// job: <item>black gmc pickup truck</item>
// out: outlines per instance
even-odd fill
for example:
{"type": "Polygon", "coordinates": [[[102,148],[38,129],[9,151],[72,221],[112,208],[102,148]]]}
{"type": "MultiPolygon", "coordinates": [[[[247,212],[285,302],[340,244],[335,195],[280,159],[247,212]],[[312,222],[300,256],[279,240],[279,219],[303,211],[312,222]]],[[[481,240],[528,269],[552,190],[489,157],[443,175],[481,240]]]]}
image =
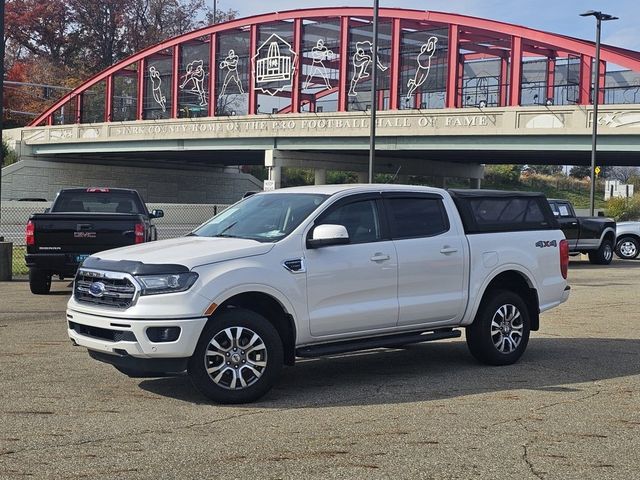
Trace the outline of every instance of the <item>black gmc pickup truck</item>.
{"type": "Polygon", "coordinates": [[[60,190],[50,209],[41,214],[32,214],[26,226],[26,242],[27,248],[26,263],[29,268],[29,280],[31,292],[35,294],[47,294],[50,290],[52,275],[58,275],[61,279],[74,276],[78,267],[86,257],[97,252],[123,246],[157,240],[156,228],[149,220],[165,216],[162,210],[149,211],[137,191],[126,189],[94,188],[60,190]]]}
{"type": "Polygon", "coordinates": [[[616,223],[612,218],[598,217],[577,217],[571,203],[567,200],[549,199],[548,201],[555,216],[569,244],[570,252],[588,254],[589,261],[594,264],[607,265],[611,263],[613,256],[616,237],[616,223]]]}

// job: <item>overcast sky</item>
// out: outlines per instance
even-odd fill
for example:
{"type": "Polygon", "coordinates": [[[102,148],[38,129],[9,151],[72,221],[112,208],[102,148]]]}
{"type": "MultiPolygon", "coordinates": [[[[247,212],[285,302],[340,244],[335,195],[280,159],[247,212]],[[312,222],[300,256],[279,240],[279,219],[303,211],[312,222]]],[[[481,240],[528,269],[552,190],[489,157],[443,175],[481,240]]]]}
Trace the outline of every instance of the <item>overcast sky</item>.
{"type": "MultiPolygon", "coordinates": [[[[587,10],[598,10],[618,16],[620,20],[603,23],[603,42],[621,47],[640,51],[640,29],[637,24],[640,19],[640,0],[492,0],[380,0],[380,6],[427,10],[456,13],[475,16],[507,22],[556,33],[587,39],[595,39],[595,18],[579,18],[578,14],[587,10]]],[[[218,8],[226,9],[231,8],[239,11],[240,16],[244,16],[303,8],[309,8],[331,6],[371,6],[374,0],[218,0],[218,8]]],[[[213,6],[213,0],[206,0],[209,5],[213,6]]]]}

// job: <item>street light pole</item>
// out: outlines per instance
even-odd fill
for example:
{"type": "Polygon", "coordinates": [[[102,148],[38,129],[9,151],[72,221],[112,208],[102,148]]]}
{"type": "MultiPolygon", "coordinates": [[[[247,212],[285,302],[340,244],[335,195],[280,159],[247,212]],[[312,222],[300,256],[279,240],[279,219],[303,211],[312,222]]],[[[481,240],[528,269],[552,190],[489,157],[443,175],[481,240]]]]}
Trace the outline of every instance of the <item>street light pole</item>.
{"type": "Polygon", "coordinates": [[[618,17],[597,11],[590,10],[579,15],[584,17],[593,15],[596,19],[596,34],[595,57],[595,74],[593,100],[592,135],[592,143],[590,173],[591,178],[590,199],[590,215],[593,216],[595,208],[595,190],[596,178],[595,174],[597,146],[598,112],[600,85],[600,53],[601,25],[602,21],[616,20],[618,17]]]}
{"type": "Polygon", "coordinates": [[[372,82],[371,89],[370,142],[369,162],[368,179],[368,183],[373,183],[374,166],[375,158],[376,117],[377,97],[377,65],[378,43],[378,24],[379,0],[374,0],[373,13],[373,33],[372,56],[371,62],[372,68],[371,80],[372,82]]]}
{"type": "Polygon", "coordinates": [[[213,0],[213,19],[212,24],[216,24],[217,22],[217,0],[213,0]]]}
{"type": "MultiPolygon", "coordinates": [[[[5,0],[0,0],[0,80],[0,228],[2,224],[2,219],[1,215],[2,207],[1,191],[2,181],[2,167],[4,163],[3,134],[4,102],[3,94],[4,86],[4,62],[5,56],[4,31],[4,22],[5,0]]],[[[4,240],[0,229],[0,241],[4,240]]]]}

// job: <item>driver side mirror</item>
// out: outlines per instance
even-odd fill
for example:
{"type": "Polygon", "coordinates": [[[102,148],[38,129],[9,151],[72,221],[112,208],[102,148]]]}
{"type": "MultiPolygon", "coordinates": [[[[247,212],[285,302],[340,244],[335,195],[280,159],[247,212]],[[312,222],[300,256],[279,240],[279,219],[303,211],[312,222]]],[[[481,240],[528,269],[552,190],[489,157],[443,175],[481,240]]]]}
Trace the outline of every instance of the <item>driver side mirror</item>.
{"type": "Polygon", "coordinates": [[[326,224],[316,226],[312,231],[312,236],[307,241],[307,248],[316,248],[325,246],[340,245],[348,244],[350,242],[347,230],[343,225],[326,224]]]}
{"type": "Polygon", "coordinates": [[[155,209],[151,212],[150,217],[151,219],[156,218],[160,218],[164,217],[164,211],[160,209],[155,209]]]}

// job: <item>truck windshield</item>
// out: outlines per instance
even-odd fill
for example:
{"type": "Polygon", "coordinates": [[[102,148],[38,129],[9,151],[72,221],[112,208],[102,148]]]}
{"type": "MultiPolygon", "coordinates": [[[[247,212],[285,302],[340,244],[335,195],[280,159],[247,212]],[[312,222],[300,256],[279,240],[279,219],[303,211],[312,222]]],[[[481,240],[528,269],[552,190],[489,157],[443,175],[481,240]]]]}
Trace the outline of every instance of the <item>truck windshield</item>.
{"type": "Polygon", "coordinates": [[[219,214],[195,230],[192,234],[198,236],[244,238],[264,242],[276,242],[290,234],[295,228],[327,199],[328,195],[289,193],[275,193],[273,194],[259,194],[248,197],[219,214]]]}

